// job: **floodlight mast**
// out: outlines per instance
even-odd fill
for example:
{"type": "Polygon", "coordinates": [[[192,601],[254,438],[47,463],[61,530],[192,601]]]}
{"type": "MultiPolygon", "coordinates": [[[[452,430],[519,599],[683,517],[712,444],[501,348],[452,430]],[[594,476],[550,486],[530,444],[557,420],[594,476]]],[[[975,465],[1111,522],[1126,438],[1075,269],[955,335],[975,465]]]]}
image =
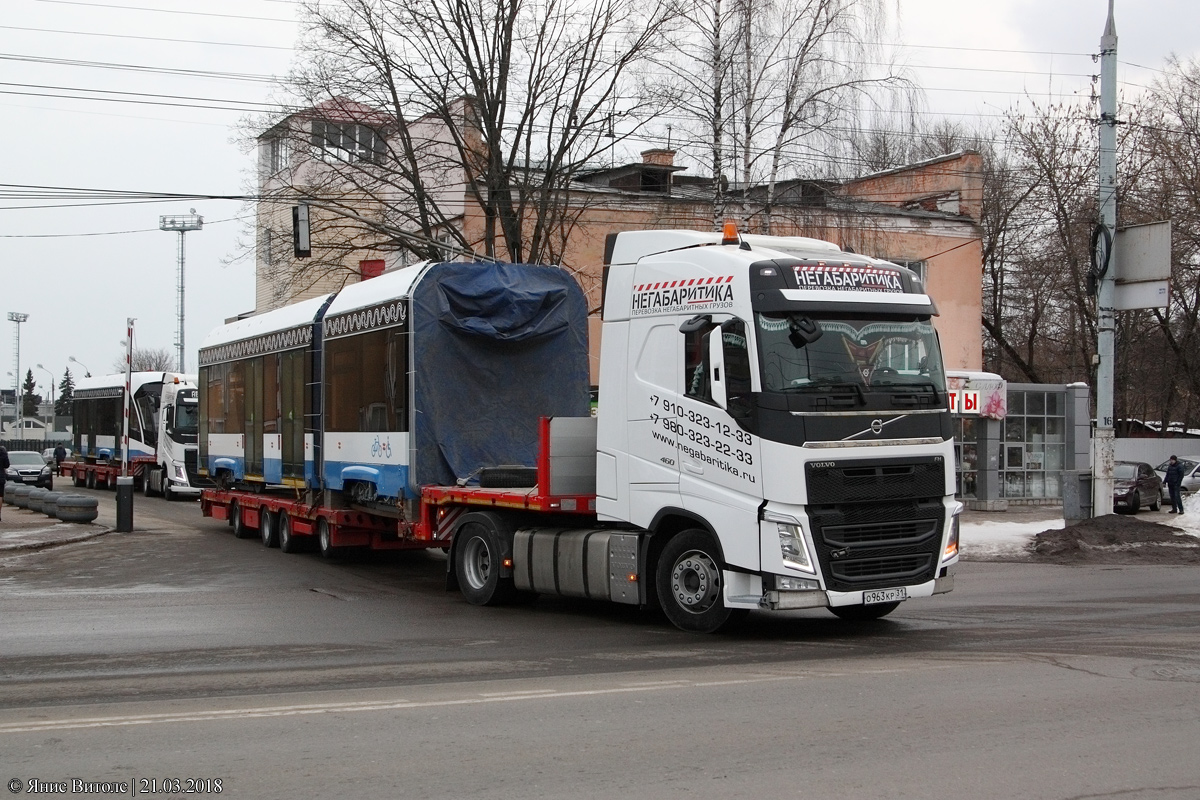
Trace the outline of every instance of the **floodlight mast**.
{"type": "Polygon", "coordinates": [[[25,436],[23,425],[23,399],[21,395],[20,352],[20,325],[28,319],[29,315],[25,313],[15,312],[8,312],[7,319],[15,324],[14,345],[14,360],[15,364],[14,375],[14,395],[16,402],[18,428],[21,432],[21,437],[25,436]]]}
{"type": "Polygon", "coordinates": [[[177,337],[176,341],[178,370],[181,374],[186,372],[185,365],[185,236],[186,232],[203,229],[203,217],[195,213],[195,209],[190,209],[190,213],[185,215],[165,215],[160,217],[160,230],[178,232],[177,287],[177,337]]]}

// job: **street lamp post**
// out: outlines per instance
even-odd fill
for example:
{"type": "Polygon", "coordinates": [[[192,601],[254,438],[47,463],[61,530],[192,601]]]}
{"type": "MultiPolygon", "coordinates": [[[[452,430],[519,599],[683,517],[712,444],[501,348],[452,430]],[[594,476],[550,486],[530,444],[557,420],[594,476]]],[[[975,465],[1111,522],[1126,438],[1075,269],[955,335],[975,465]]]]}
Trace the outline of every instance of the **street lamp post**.
{"type": "Polygon", "coordinates": [[[54,432],[54,418],[56,413],[55,402],[55,389],[54,376],[52,372],[46,368],[40,363],[35,366],[41,370],[46,372],[50,377],[49,385],[51,398],[50,403],[49,423],[48,428],[51,434],[54,432]]]}
{"type": "Polygon", "coordinates": [[[85,372],[85,377],[91,377],[90,371],[84,363],[80,362],[76,357],[72,356],[69,356],[68,360],[73,363],[79,364],[80,367],[84,368],[85,372]]]}

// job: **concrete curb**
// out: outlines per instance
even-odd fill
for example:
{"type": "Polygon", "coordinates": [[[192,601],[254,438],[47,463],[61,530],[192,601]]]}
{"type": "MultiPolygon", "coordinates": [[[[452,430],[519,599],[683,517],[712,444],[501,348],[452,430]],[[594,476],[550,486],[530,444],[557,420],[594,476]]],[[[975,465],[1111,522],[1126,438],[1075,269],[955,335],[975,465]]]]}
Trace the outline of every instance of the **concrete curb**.
{"type": "Polygon", "coordinates": [[[83,534],[61,538],[12,544],[0,544],[0,554],[24,551],[33,551],[87,541],[114,532],[115,528],[103,528],[98,531],[93,531],[83,534]]]}

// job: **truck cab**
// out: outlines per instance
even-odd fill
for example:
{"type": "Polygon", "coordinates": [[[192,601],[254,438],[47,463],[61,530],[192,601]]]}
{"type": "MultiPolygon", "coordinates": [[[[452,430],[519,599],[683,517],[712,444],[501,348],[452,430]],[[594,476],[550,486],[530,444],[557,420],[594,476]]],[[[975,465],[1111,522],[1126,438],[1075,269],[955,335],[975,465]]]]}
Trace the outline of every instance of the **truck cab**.
{"type": "Polygon", "coordinates": [[[147,469],[143,477],[143,489],[147,496],[160,494],[169,500],[181,497],[198,497],[201,490],[197,468],[199,405],[198,389],[193,376],[169,373],[164,373],[162,387],[153,411],[156,439],[155,464],[147,469]]]}
{"type": "Polygon", "coordinates": [[[939,344],[932,322],[936,309],[914,273],[893,264],[842,251],[829,242],[785,237],[740,237],[728,230],[724,234],[689,231],[642,231],[615,234],[608,240],[597,431],[597,514],[599,521],[628,524],[649,531],[647,563],[655,563],[655,590],[667,617],[684,630],[716,630],[745,609],[827,607],[840,617],[880,618],[907,599],[951,590],[960,506],[954,499],[952,431],[939,344]]]}

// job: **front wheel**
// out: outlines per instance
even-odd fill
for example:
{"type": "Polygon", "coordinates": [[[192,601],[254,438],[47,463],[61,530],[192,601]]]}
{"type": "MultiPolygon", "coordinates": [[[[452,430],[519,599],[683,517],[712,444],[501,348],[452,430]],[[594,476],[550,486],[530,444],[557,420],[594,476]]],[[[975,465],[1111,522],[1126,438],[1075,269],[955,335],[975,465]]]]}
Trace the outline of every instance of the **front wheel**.
{"type": "Polygon", "coordinates": [[[842,619],[850,621],[868,621],[877,620],[891,613],[900,605],[899,601],[895,602],[866,605],[857,605],[830,607],[829,610],[835,615],[842,619]]]}
{"type": "Polygon", "coordinates": [[[1140,492],[1135,491],[1132,500],[1130,509],[1130,513],[1136,515],[1139,510],[1141,505],[1140,492]]]}
{"type": "Polygon", "coordinates": [[[703,530],[691,529],[679,533],[666,544],[659,558],[656,570],[656,585],[659,602],[665,615],[676,627],[688,632],[713,633],[726,628],[740,621],[748,614],[748,610],[727,608],[723,602],[722,569],[718,546],[712,536],[703,530]]]}
{"type": "Polygon", "coordinates": [[[499,516],[489,512],[478,512],[465,515],[455,532],[455,567],[459,588],[466,600],[475,605],[496,605],[511,601],[515,595],[515,585],[511,576],[506,577],[501,574],[504,555],[504,536],[511,537],[511,532],[499,516]]]}

